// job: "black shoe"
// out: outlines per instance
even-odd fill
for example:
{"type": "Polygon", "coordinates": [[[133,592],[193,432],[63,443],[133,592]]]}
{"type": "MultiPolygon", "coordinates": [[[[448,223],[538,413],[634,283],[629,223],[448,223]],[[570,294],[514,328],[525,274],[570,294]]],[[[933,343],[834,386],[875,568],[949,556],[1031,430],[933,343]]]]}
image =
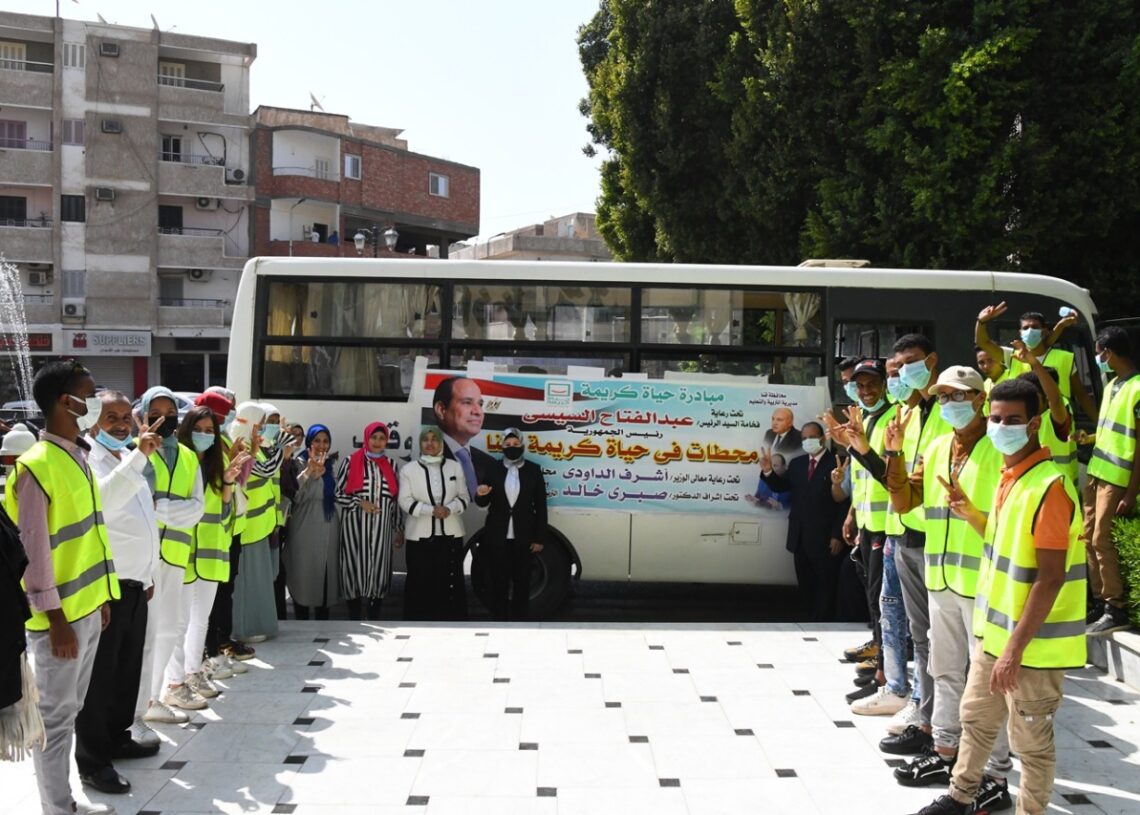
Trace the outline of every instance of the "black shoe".
{"type": "Polygon", "coordinates": [[[872,682],[862,687],[858,688],[845,696],[846,700],[850,704],[873,695],[878,692],[879,686],[876,682],[872,682]]]}
{"type": "Polygon", "coordinates": [[[923,755],[918,757],[907,764],[894,770],[894,777],[900,785],[911,787],[919,787],[939,785],[945,786],[949,784],[954,764],[954,761],[947,761],[932,750],[923,755]]]}
{"type": "Polygon", "coordinates": [[[114,746],[113,755],[113,759],[135,759],[151,757],[157,754],[160,748],[160,743],[145,745],[131,739],[128,739],[114,746]]]}
{"type": "Polygon", "coordinates": [[[1008,809],[1014,805],[1008,790],[1007,782],[984,776],[974,799],[974,812],[979,813],[989,813],[1008,809]]]}
{"type": "Polygon", "coordinates": [[[130,783],[116,771],[114,767],[108,766],[91,775],[79,775],[82,783],[104,793],[111,794],[124,794],[129,792],[131,788],[130,783]]]}
{"type": "Polygon", "coordinates": [[[1105,636],[1113,632],[1128,629],[1130,624],[1126,610],[1105,604],[1103,614],[1086,629],[1087,636],[1105,636]]]}
{"type": "Polygon", "coordinates": [[[1098,603],[1089,607],[1086,614],[1086,625],[1091,625],[1099,620],[1104,612],[1104,604],[1098,603]]]}
{"type": "Polygon", "coordinates": [[[220,647],[221,653],[233,659],[241,661],[252,659],[255,654],[255,649],[243,643],[233,640],[220,647]]]}
{"type": "Polygon", "coordinates": [[[862,688],[867,686],[875,681],[874,673],[869,675],[865,675],[857,676],[853,681],[857,687],[862,688]]]}
{"type": "Polygon", "coordinates": [[[865,667],[857,666],[856,669],[856,675],[860,677],[874,677],[878,670],[878,666],[872,664],[865,667]]]}
{"type": "Polygon", "coordinates": [[[931,735],[922,731],[917,725],[908,725],[901,734],[888,736],[880,741],[879,748],[883,752],[898,755],[921,755],[933,749],[933,741],[931,735]]]}
{"type": "Polygon", "coordinates": [[[975,812],[973,804],[963,804],[955,800],[949,795],[943,795],[914,815],[971,815],[975,812]]]}

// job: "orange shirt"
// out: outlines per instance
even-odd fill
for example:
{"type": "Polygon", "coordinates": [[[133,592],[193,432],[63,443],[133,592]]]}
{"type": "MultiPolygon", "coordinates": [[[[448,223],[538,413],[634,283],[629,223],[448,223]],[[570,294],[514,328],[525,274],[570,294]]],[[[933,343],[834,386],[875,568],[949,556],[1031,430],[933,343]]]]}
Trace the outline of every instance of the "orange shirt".
{"type": "MultiPolygon", "coordinates": [[[[1069,530],[1075,508],[1065,491],[1062,481],[1058,480],[1052,484],[1046,493],[1034,524],[1034,547],[1040,549],[1067,550],[1069,545],[1069,530]]],[[[997,495],[995,511],[1000,511],[1006,497],[1018,478],[1036,464],[1051,459],[1051,452],[1046,448],[1042,448],[1012,467],[1003,467],[997,495]]]]}

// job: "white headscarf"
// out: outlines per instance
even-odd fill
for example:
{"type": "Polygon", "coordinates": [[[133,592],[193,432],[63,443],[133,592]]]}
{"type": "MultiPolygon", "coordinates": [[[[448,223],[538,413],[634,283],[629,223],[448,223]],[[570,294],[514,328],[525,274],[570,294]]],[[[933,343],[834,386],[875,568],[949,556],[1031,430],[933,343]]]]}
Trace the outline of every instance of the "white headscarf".
{"type": "Polygon", "coordinates": [[[266,416],[264,406],[256,402],[246,401],[238,405],[236,409],[236,416],[229,426],[228,435],[234,441],[241,439],[250,440],[254,426],[263,422],[266,416]]]}

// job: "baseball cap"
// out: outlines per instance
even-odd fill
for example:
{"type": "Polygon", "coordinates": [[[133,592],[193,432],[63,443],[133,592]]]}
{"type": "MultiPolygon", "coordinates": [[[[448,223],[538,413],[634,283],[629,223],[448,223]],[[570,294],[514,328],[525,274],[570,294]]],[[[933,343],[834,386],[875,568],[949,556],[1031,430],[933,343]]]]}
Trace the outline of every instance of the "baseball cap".
{"type": "Polygon", "coordinates": [[[972,367],[962,366],[952,366],[941,372],[934,387],[938,389],[944,387],[964,391],[969,390],[984,391],[984,382],[980,373],[972,367]]]}
{"type": "Polygon", "coordinates": [[[857,364],[852,372],[852,380],[862,374],[870,374],[875,376],[882,380],[886,379],[885,367],[880,360],[872,358],[868,358],[862,360],[857,364]]]}

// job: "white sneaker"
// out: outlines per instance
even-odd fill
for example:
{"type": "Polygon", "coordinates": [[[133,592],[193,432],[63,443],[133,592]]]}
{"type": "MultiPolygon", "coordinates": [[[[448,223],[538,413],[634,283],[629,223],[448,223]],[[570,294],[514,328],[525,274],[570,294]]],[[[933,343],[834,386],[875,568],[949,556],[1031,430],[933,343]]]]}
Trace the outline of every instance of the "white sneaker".
{"type": "Polygon", "coordinates": [[[217,697],[221,691],[206,677],[200,671],[186,676],[185,686],[205,699],[217,697]]]}
{"type": "Polygon", "coordinates": [[[132,741],[145,746],[152,746],[160,743],[159,735],[144,721],[142,717],[136,717],[129,730],[132,741]]]}
{"type": "Polygon", "coordinates": [[[887,726],[887,732],[891,735],[901,735],[907,727],[912,725],[917,726],[921,724],[921,716],[919,707],[912,698],[905,707],[893,716],[887,726]]]}
{"type": "Polygon", "coordinates": [[[74,801],[73,804],[73,811],[79,815],[116,815],[116,810],[111,805],[99,803],[74,801]]]}
{"type": "Polygon", "coordinates": [[[210,680],[219,679],[229,679],[235,674],[224,656],[210,657],[204,661],[200,670],[201,673],[210,680]]]}
{"type": "Polygon", "coordinates": [[[161,701],[167,706],[184,710],[200,710],[208,707],[207,702],[185,683],[172,688],[168,687],[163,694],[161,701]]]}
{"type": "Polygon", "coordinates": [[[885,684],[872,696],[853,703],[850,708],[851,712],[858,715],[879,716],[892,716],[907,706],[910,697],[909,692],[901,696],[891,692],[885,684]]]}
{"type": "Polygon", "coordinates": [[[223,659],[225,660],[227,665],[234,675],[243,674],[247,673],[249,669],[244,663],[243,661],[233,659],[233,658],[227,655],[223,655],[223,659]]]}
{"type": "Polygon", "coordinates": [[[189,721],[189,716],[180,710],[176,710],[161,701],[156,701],[152,700],[142,719],[147,722],[153,722],[177,724],[182,724],[189,721]]]}

